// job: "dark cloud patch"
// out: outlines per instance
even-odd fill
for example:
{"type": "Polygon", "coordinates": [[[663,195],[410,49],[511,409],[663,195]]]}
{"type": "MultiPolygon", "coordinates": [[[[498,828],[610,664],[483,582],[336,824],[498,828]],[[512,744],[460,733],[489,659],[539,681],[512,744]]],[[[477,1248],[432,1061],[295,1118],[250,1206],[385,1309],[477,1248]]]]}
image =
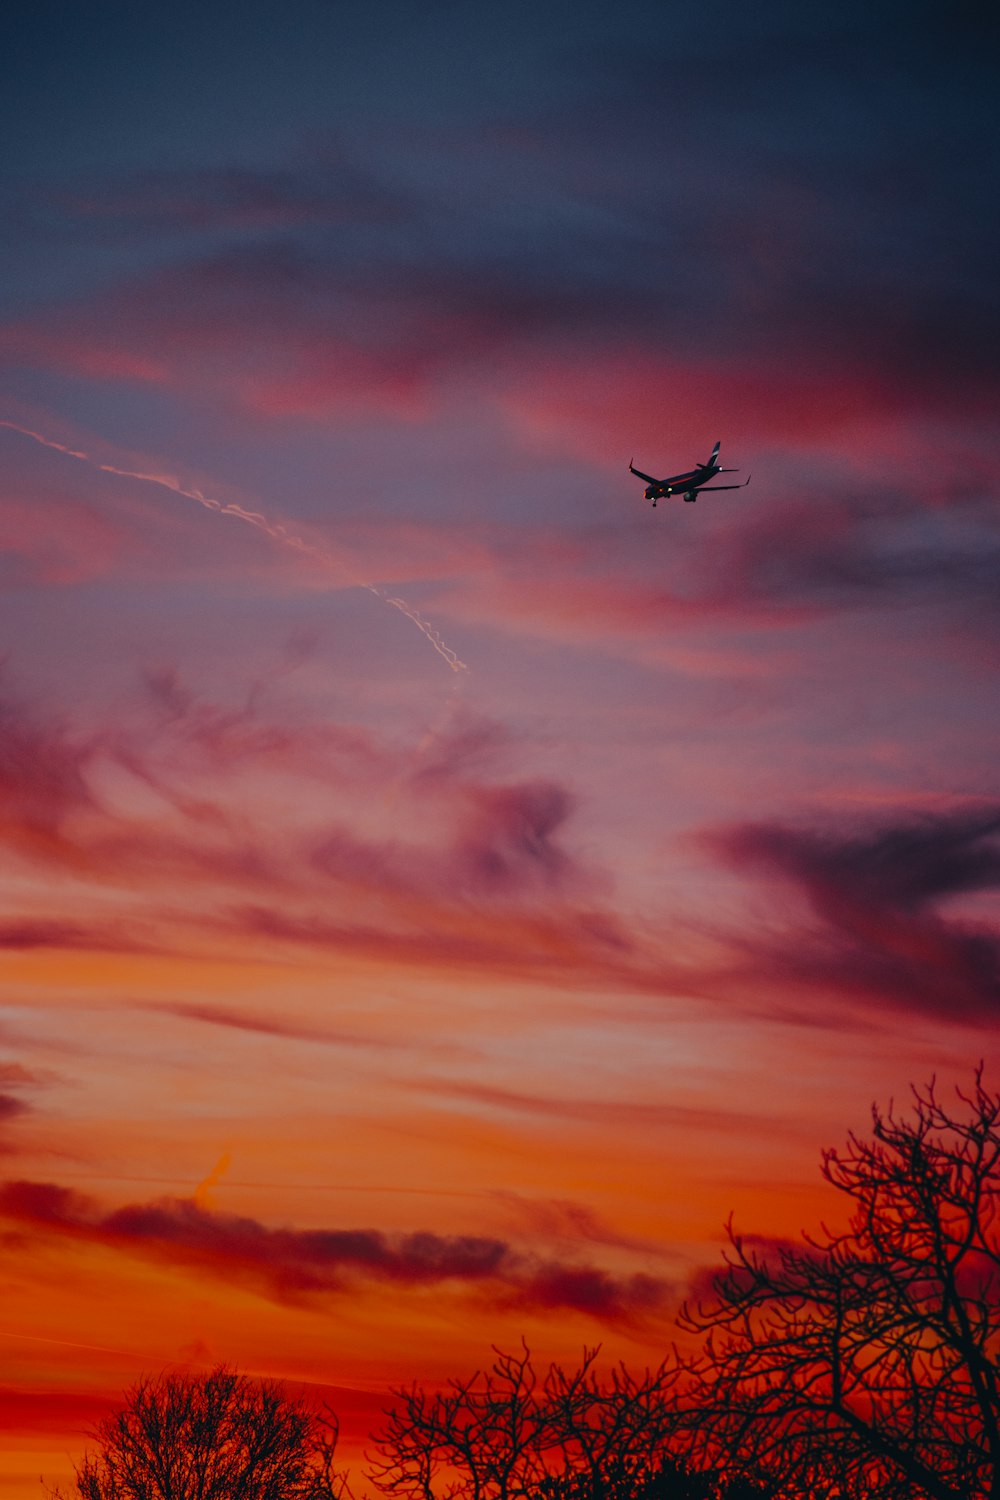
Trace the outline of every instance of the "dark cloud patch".
{"type": "MultiPolygon", "coordinates": [[[[946,171],[906,183],[914,160],[926,161],[934,140],[904,141],[861,166],[796,123],[820,119],[804,97],[789,103],[790,124],[771,101],[729,99],[720,124],[650,144],[648,107],[632,79],[627,96],[611,85],[579,121],[545,122],[545,149],[524,153],[550,177],[545,210],[501,213],[491,198],[464,211],[425,185],[418,234],[385,224],[372,242],[316,235],[305,220],[267,231],[234,241],[179,247],[175,259],[88,295],[11,321],[0,333],[0,349],[12,360],[97,377],[201,386],[271,416],[376,410],[419,411],[455,382],[498,390],[541,357],[561,366],[669,352],[680,359],[771,360],[840,375],[840,401],[856,408],[921,404],[987,413],[1000,381],[1000,310],[990,272],[1000,248],[980,210],[981,180],[958,192],[946,171]],[[623,155],[636,160],[636,180],[622,184],[616,175],[623,155]],[[797,157],[789,141],[808,142],[797,157]]],[[[465,177],[464,148],[457,141],[437,165],[437,175],[465,177]]],[[[285,197],[294,216],[295,182],[306,202],[310,175],[289,169],[285,197]]],[[[697,87],[693,110],[718,116],[697,87]]],[[[511,151],[510,176],[525,175],[526,163],[511,151]]]]}
{"type": "MultiPolygon", "coordinates": [[[[799,608],[818,612],[917,603],[947,603],[958,611],[975,605],[992,612],[1000,603],[1000,529],[985,497],[990,484],[984,475],[979,494],[937,510],[923,497],[902,492],[891,478],[881,495],[865,496],[843,489],[802,502],[790,501],[769,506],[766,516],[754,514],[724,541],[708,587],[751,611],[767,606],[792,612],[799,608]]],[[[933,472],[928,478],[928,491],[936,500],[946,479],[933,472]]]]}
{"type": "Polygon", "coordinates": [[[554,782],[534,781],[495,786],[459,782],[453,798],[453,830],[438,847],[422,848],[397,841],[364,841],[342,826],[328,831],[315,847],[312,858],[316,867],[329,877],[397,894],[432,895],[453,899],[526,901],[545,892],[553,894],[588,885],[588,872],[557,841],[575,806],[569,790],[554,782]]]}
{"type": "MultiPolygon", "coordinates": [[[[457,619],[485,622],[578,644],[584,640],[639,656],[661,644],[670,627],[716,632],[739,627],[784,629],[848,613],[894,616],[906,608],[935,610],[935,651],[958,652],[967,668],[986,670],[995,655],[1000,604],[1000,522],[990,496],[993,482],[986,466],[969,455],[948,462],[932,454],[922,476],[911,459],[905,478],[888,471],[863,483],[842,464],[811,460],[807,471],[792,458],[779,459],[766,488],[705,497],[697,529],[672,528],[670,549],[657,554],[654,572],[643,528],[593,525],[576,536],[571,567],[556,568],[511,543],[497,546],[502,565],[489,575],[456,579],[443,596],[443,608],[457,619]]],[[[583,432],[589,416],[598,424],[600,397],[580,390],[553,408],[553,420],[583,432]]],[[[655,387],[668,405],[671,385],[661,369],[655,387]]],[[[654,456],[644,459],[649,470],[664,471],[654,456]]],[[[634,375],[626,390],[639,393],[640,382],[634,375]]],[[[906,631],[901,619],[893,641],[906,631]]],[[[622,392],[620,420],[627,420],[622,392]]],[[[763,401],[760,420],[770,420],[763,401]]],[[[742,448],[729,457],[747,459],[742,448]]]]}
{"type": "Polygon", "coordinates": [[[12,920],[0,923],[0,950],[54,950],[135,953],[164,953],[164,946],[149,934],[149,923],[143,921],[82,923],[71,919],[57,918],[12,920]]]}
{"type": "MultiPolygon", "coordinates": [[[[749,1284],[749,1273],[741,1267],[732,1265],[726,1258],[723,1263],[698,1267],[688,1276],[684,1298],[691,1308],[705,1308],[716,1305],[724,1283],[735,1289],[749,1284]]],[[[755,1233],[738,1233],[736,1239],[752,1263],[774,1270],[781,1268],[791,1269],[791,1263],[806,1264],[812,1253],[808,1245],[800,1244],[786,1238],[755,1233]]]]}
{"type": "Polygon", "coordinates": [[[73,736],[62,724],[41,725],[26,709],[9,698],[0,701],[0,821],[15,835],[27,840],[37,837],[54,847],[66,821],[73,813],[94,805],[84,772],[92,746],[85,739],[73,736]]]}
{"type": "MultiPolygon", "coordinates": [[[[24,1091],[44,1086],[49,1080],[45,1075],[29,1069],[14,1061],[0,1062],[0,1129],[34,1112],[35,1105],[24,1097],[24,1091]]],[[[0,1139],[0,1153],[9,1153],[14,1149],[5,1134],[0,1139]]]]}
{"type": "Polygon", "coordinates": [[[556,1311],[570,1309],[585,1313],[601,1321],[638,1320],[666,1312],[668,1287],[662,1280],[640,1273],[624,1278],[617,1278],[602,1270],[591,1267],[574,1267],[551,1264],[539,1269],[530,1277],[523,1289],[528,1303],[542,1310],[556,1311]]]}
{"type": "MultiPolygon", "coordinates": [[[[989,50],[977,45],[974,25],[952,25],[952,13],[854,6],[809,15],[774,6],[752,15],[724,6],[725,20],[710,27],[667,23],[662,36],[650,35],[645,64],[654,76],[672,78],[672,109],[658,120],[649,110],[632,52],[621,42],[577,52],[576,65],[590,85],[587,113],[570,118],[568,128],[604,179],[594,191],[619,202],[621,213],[652,230],[651,238],[679,247],[678,268],[692,273],[693,252],[702,249],[705,272],[714,278],[720,337],[743,345],[765,325],[770,347],[806,351],[814,340],[826,358],[860,355],[859,363],[947,399],[949,383],[967,391],[999,375],[996,338],[1000,309],[990,271],[1000,247],[987,184],[996,178],[990,145],[995,128],[996,67],[989,50]],[[612,163],[630,143],[628,182],[615,186],[612,163]]],[[[544,134],[559,141],[560,124],[550,119],[544,134]]]]}
{"type": "Polygon", "coordinates": [[[552,782],[534,782],[513,786],[482,789],[475,795],[470,825],[454,853],[463,883],[477,889],[515,889],[540,883],[551,886],[559,884],[571,869],[569,856],[557,846],[554,838],[572,813],[573,801],[566,789],[552,782]]]}
{"type": "Polygon", "coordinates": [[[453,1284],[504,1305],[544,1311],[575,1311],[609,1323],[633,1322],[663,1310],[670,1290],[667,1283],[646,1275],[617,1276],[593,1265],[558,1265],[524,1253],[504,1240],[483,1236],[441,1235],[428,1230],[390,1236],[373,1229],[273,1229],[249,1217],[211,1213],[193,1200],[166,1198],[151,1203],[127,1205],[106,1214],[94,1201],[54,1184],[12,1180],[0,1187],[0,1214],[21,1225],[101,1242],[129,1254],[168,1260],[216,1275],[245,1280],[277,1302],[345,1292],[360,1278],[415,1288],[453,1284]]]}
{"type": "Polygon", "coordinates": [[[801,894],[816,921],[771,944],[747,939],[746,949],[782,987],[821,987],[871,1002],[878,1001],[981,1024],[995,1019],[1000,1004],[1000,935],[994,926],[941,912],[942,903],[1000,887],[1000,807],[987,804],[974,810],[899,820],[858,833],[815,833],[778,824],[743,824],[714,835],[710,842],[736,869],[762,870],[801,894]]]}
{"type": "Polygon", "coordinates": [[[52,919],[0,922],[0,948],[16,950],[31,949],[75,949],[116,946],[109,934],[102,935],[75,921],[52,919]]]}
{"type": "Polygon", "coordinates": [[[498,367],[516,368],[516,349],[599,330],[607,334],[627,321],[641,328],[645,292],[577,275],[526,245],[498,253],[491,233],[459,255],[435,235],[421,257],[409,240],[349,255],[287,235],[277,240],[223,247],[127,278],[90,296],[50,307],[0,327],[0,355],[16,363],[68,371],[85,377],[170,385],[184,379],[267,415],[386,409],[413,414],[454,380],[490,383],[498,367]]]}
{"type": "Polygon", "coordinates": [[[857,837],[840,839],[794,832],[781,826],[749,825],[731,832],[725,843],[735,860],[764,863],[800,884],[823,915],[832,917],[845,890],[852,900],[914,912],[938,898],[1000,885],[1000,808],[988,807],[972,812],[896,823],[857,837]]]}
{"type": "MultiPolygon", "coordinates": [[[[5,336],[11,355],[105,377],[204,382],[275,415],[424,401],[441,380],[487,382],[545,346],[564,362],[666,348],[687,359],[710,347],[722,360],[773,357],[806,369],[839,367],[855,385],[856,406],[894,396],[990,413],[1000,378],[1000,310],[993,272],[999,249],[993,204],[996,67],[984,38],[995,29],[977,0],[952,8],[848,5],[807,14],[783,3],[749,10],[730,1],[696,9],[630,7],[603,18],[591,13],[512,18],[508,36],[481,43],[478,20],[447,17],[447,57],[465,36],[465,66],[416,80],[408,58],[405,91],[363,52],[367,100],[357,98],[358,77],[341,77],[340,98],[353,97],[355,127],[338,143],[289,151],[285,161],[213,163],[181,169],[150,165],[48,195],[50,215],[145,247],[122,264],[119,285],[24,319],[5,336]],[[390,153],[384,148],[385,109],[415,112],[390,153]],[[515,48],[517,89],[508,96],[496,48],[515,48]],[[174,260],[151,263],[147,240],[166,237],[174,260]],[[670,106],[650,109],[651,92],[670,106]]],[[[443,12],[414,36],[402,25],[382,29],[377,46],[432,48],[446,26],[443,12]]]]}
{"type": "Polygon", "coordinates": [[[145,686],[155,704],[171,719],[182,718],[190,712],[197,701],[194,692],[184,684],[176,666],[165,665],[147,668],[143,674],[145,686]]]}
{"type": "MultiPolygon", "coordinates": [[[[666,347],[677,357],[701,357],[706,339],[721,360],[760,356],[759,328],[768,327],[766,356],[840,372],[840,401],[894,406],[923,399],[948,408],[982,406],[1000,378],[997,362],[1000,309],[950,263],[911,274],[912,285],[876,251],[847,247],[815,189],[764,180],[728,223],[714,193],[679,211],[674,203],[630,208],[635,223],[616,224],[622,209],[599,193],[601,226],[550,226],[551,247],[490,224],[458,253],[431,236],[422,261],[408,248],[387,244],[344,262],[338,252],[295,241],[222,249],[126,280],[116,287],[10,323],[0,331],[0,351],[12,360],[98,378],[164,383],[193,382],[271,415],[420,406],[456,380],[502,387],[531,356],[574,366],[581,360],[658,354],[666,347]],[[568,262],[557,249],[564,236],[572,236],[576,254],[568,262]],[[856,267],[864,258],[874,262],[866,277],[856,267]],[[748,237],[744,218],[758,225],[748,237]]],[[[866,218],[845,208],[849,225],[866,218]]]]}
{"type": "Polygon", "coordinates": [[[0,1190],[0,1212],[13,1219],[37,1224],[71,1225],[87,1217],[91,1203],[85,1196],[55,1184],[17,1180],[4,1183],[0,1190]]]}

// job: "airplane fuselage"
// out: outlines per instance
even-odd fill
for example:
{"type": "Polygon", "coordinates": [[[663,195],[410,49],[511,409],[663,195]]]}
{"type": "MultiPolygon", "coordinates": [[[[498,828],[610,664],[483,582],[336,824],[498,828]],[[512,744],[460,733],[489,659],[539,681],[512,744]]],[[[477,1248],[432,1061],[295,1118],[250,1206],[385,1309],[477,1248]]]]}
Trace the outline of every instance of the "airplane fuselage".
{"type": "Polygon", "coordinates": [[[743,488],[749,483],[749,477],[741,484],[712,485],[711,481],[720,473],[733,473],[739,471],[721,468],[718,461],[721,444],[717,441],[708,461],[697,465],[691,470],[659,479],[652,475],[636,469],[633,462],[628,463],[630,472],[646,482],[645,498],[655,506],[659,499],[680,496],[686,501],[695,501],[703,487],[713,492],[743,488]]]}
{"type": "Polygon", "coordinates": [[[693,470],[680,475],[673,476],[670,481],[651,485],[645,490],[645,498],[654,502],[659,499],[691,494],[714,478],[721,471],[719,466],[714,464],[704,464],[693,470]]]}

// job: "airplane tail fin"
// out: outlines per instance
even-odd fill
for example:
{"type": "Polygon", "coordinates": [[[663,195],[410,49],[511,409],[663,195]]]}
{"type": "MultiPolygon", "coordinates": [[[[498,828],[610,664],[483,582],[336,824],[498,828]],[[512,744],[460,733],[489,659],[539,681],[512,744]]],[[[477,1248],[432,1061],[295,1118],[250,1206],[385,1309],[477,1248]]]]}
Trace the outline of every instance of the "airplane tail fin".
{"type": "Polygon", "coordinates": [[[719,454],[721,446],[721,440],[715,443],[715,445],[708,463],[709,466],[716,464],[719,454]]]}

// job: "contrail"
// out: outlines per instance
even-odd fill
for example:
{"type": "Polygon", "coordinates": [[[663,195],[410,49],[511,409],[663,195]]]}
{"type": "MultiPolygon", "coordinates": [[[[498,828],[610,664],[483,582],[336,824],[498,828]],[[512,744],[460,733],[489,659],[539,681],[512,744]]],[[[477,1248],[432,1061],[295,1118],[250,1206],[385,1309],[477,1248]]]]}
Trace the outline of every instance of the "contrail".
{"type": "Polygon", "coordinates": [[[98,471],[157,485],[221,515],[231,516],[262,531],[275,542],[317,560],[340,573],[345,578],[403,614],[419,629],[437,653],[455,673],[469,672],[468,666],[444,640],[434,626],[403,598],[388,593],[383,587],[357,577],[329,550],[310,542],[258,511],[251,511],[234,502],[222,502],[197,490],[183,486],[175,475],[132,470],[101,462],[85,451],[72,448],[31,429],[6,419],[0,419],[0,426],[21,434],[48,448],[85,463],[98,471]]]}
{"type": "Polygon", "coordinates": [[[196,1206],[202,1209],[211,1209],[211,1191],[219,1184],[231,1164],[231,1153],[226,1149],[209,1173],[195,1188],[194,1199],[196,1206]]]}
{"type": "Polygon", "coordinates": [[[7,1338],[22,1341],[38,1342],[47,1344],[127,1356],[131,1358],[141,1358],[133,1351],[128,1351],[109,1346],[105,1346],[60,1338],[21,1333],[5,1329],[0,1329],[0,1338],[7,1338]]]}

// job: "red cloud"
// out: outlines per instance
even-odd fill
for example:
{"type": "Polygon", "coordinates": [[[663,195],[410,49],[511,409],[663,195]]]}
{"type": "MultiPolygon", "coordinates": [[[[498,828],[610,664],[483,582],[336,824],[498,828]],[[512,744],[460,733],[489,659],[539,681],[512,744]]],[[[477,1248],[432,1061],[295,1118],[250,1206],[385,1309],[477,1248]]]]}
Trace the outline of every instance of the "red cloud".
{"type": "Polygon", "coordinates": [[[192,1200],[169,1198],[103,1213],[94,1201],[54,1184],[13,1180],[0,1187],[0,1214],[22,1226],[102,1243],[124,1253],[165,1260],[219,1276],[243,1279],[277,1302],[346,1291],[359,1280],[413,1286],[454,1284],[458,1288],[474,1288],[503,1305],[543,1311],[573,1310],[609,1323],[628,1322],[664,1311],[670,1290],[665,1282],[646,1275],[617,1276],[593,1266],[559,1265],[527,1255],[500,1239],[420,1231],[390,1236],[373,1229],[276,1230],[248,1217],[212,1213],[192,1200]]]}

